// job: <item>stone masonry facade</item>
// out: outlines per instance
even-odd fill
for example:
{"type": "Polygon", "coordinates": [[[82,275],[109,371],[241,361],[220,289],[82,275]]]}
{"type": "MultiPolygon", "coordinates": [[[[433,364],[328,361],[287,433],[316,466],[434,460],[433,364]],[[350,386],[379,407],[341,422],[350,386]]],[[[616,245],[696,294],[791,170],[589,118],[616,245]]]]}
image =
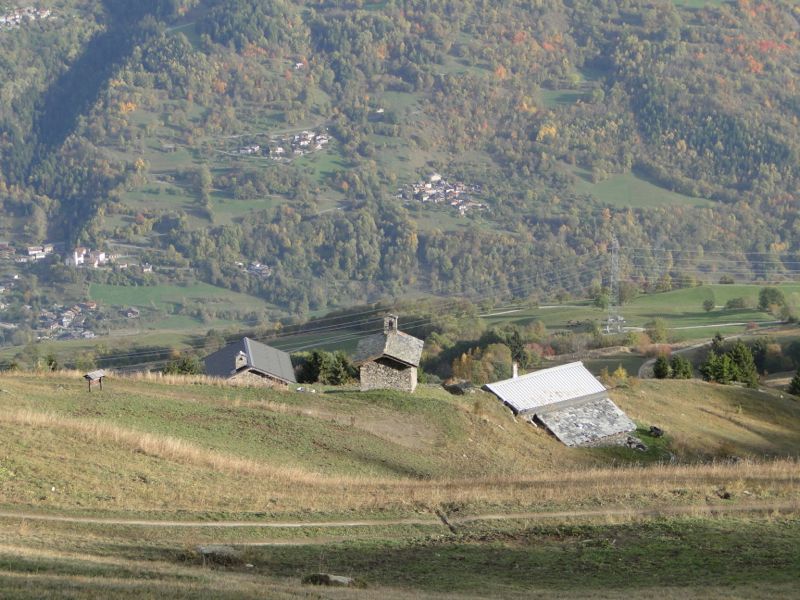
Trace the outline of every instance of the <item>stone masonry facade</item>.
{"type": "Polygon", "coordinates": [[[417,385],[417,368],[400,364],[396,362],[383,358],[364,363],[360,369],[361,392],[376,389],[391,389],[413,393],[417,385]]]}
{"type": "Polygon", "coordinates": [[[227,381],[230,385],[242,386],[267,387],[278,389],[287,389],[289,385],[284,382],[246,370],[244,370],[230,377],[227,381]]]}

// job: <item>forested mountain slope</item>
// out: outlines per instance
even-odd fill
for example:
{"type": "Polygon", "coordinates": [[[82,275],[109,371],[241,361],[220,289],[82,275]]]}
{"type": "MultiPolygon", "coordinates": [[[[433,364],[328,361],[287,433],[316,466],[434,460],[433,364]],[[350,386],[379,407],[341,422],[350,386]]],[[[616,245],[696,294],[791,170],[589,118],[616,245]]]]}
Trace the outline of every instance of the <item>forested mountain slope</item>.
{"type": "MultiPolygon", "coordinates": [[[[51,240],[111,249],[121,244],[134,256],[175,272],[191,266],[204,281],[259,295],[294,313],[411,292],[515,295],[579,290],[598,279],[598,258],[606,254],[613,233],[630,252],[622,263],[625,276],[644,285],[668,273],[676,284],[717,277],[713,252],[738,250],[740,276],[779,279],[800,265],[798,207],[800,9],[793,1],[677,2],[662,0],[482,1],[392,0],[377,2],[222,0],[152,0],[145,2],[55,0],[41,2],[53,15],[0,30],[0,240],[28,244],[51,240]],[[432,183],[431,191],[410,189],[421,179],[432,183]],[[442,202],[421,202],[440,188],[442,202]],[[265,266],[261,271],[243,268],[251,262],[265,266]],[[446,184],[428,179],[437,172],[446,184]]],[[[38,272],[40,281],[76,278],[55,264],[38,272]]]]}

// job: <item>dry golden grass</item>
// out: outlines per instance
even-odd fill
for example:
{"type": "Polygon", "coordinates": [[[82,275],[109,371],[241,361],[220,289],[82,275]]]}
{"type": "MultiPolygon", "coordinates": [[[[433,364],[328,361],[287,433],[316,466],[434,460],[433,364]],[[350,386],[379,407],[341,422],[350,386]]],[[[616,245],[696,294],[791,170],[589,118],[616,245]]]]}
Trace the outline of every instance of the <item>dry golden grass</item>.
{"type": "Polygon", "coordinates": [[[316,473],[307,473],[299,469],[267,465],[259,462],[206,450],[179,439],[162,435],[156,435],[124,428],[98,420],[68,418],[52,413],[41,413],[29,410],[20,410],[0,415],[0,421],[18,425],[60,429],[77,434],[87,441],[108,442],[135,452],[167,460],[240,475],[253,475],[276,483],[318,483],[320,475],[316,473]]]}
{"type": "MultiPolygon", "coordinates": [[[[655,526],[656,537],[680,551],[696,527],[693,560],[702,563],[708,534],[734,540],[727,527],[747,529],[755,521],[773,523],[774,531],[800,512],[800,409],[779,396],[691,382],[644,383],[614,392],[614,399],[641,424],[660,424],[668,434],[675,463],[634,464],[635,453],[565,448],[549,435],[515,419],[488,396],[455,398],[425,387],[412,399],[357,393],[301,394],[233,388],[201,377],[112,376],[103,394],[88,394],[78,373],[0,375],[0,588],[10,598],[290,598],[317,594],[320,590],[299,585],[299,574],[337,564],[346,573],[369,578],[369,590],[324,590],[325,598],[493,597],[599,599],[650,595],[668,599],[790,597],[794,589],[766,569],[751,568],[748,580],[730,588],[721,576],[709,583],[703,571],[682,588],[640,587],[647,577],[631,584],[622,572],[605,580],[607,568],[570,582],[537,586],[536,578],[520,579],[513,564],[543,546],[524,569],[536,569],[550,544],[570,559],[563,572],[594,566],[581,552],[596,553],[599,564],[616,565],[651,548],[652,536],[642,536],[641,551],[626,549],[632,531],[655,526]],[[205,568],[196,551],[197,544],[221,543],[241,546],[256,570],[205,568]],[[295,460],[265,435],[304,444],[313,457],[295,460]],[[369,472],[358,468],[377,460],[396,460],[399,469],[369,472]],[[369,572],[376,561],[391,560],[389,580],[369,572]],[[476,585],[446,586],[442,578],[473,577],[476,585]],[[217,427],[246,443],[231,443],[215,434],[217,427]],[[431,476],[404,467],[431,467],[431,476]],[[560,531],[579,532],[562,543],[560,531]],[[251,452],[247,445],[261,443],[266,450],[251,452]],[[435,514],[448,516],[455,534],[435,514]],[[380,454],[375,448],[392,447],[394,454],[380,454]],[[430,574],[429,560],[437,561],[437,572],[430,574]],[[484,573],[495,574],[484,590],[484,573]]],[[[758,561],[792,554],[780,543],[759,549],[758,561]]],[[[675,559],[676,574],[687,562],[675,559]]]]}
{"type": "MultiPolygon", "coordinates": [[[[165,374],[158,371],[144,371],[128,373],[117,372],[112,369],[105,369],[108,379],[133,382],[145,382],[179,386],[194,385],[203,385],[224,388],[233,388],[241,386],[232,384],[224,379],[202,375],[165,374]]],[[[55,372],[41,369],[26,371],[10,371],[0,372],[0,379],[36,379],[40,380],[44,377],[62,377],[75,380],[81,380],[86,372],[72,369],[62,369],[55,372]]]]}
{"type": "MultiPolygon", "coordinates": [[[[357,476],[334,476],[222,454],[170,437],[135,431],[104,422],[19,409],[0,415],[0,423],[52,432],[57,431],[79,440],[87,458],[100,465],[105,459],[115,464],[127,454],[192,468],[183,475],[179,469],[169,469],[173,484],[160,489],[175,509],[218,509],[261,510],[265,497],[282,499],[273,508],[322,511],[373,510],[415,510],[444,504],[483,507],[490,505],[517,507],[599,507],[617,505],[645,506],[668,502],[697,503],[713,497],[715,488],[721,486],[741,500],[797,498],[800,464],[794,459],[763,461],[716,462],[705,464],[575,468],[555,476],[551,473],[539,473],[522,476],[494,476],[466,479],[456,477],[428,480],[357,476]],[[203,479],[203,486],[191,482],[196,478],[203,479]]],[[[150,495],[125,497],[129,508],[143,510],[150,495]]],[[[83,485],[101,490],[110,486],[109,482],[91,478],[83,485]]],[[[68,497],[61,500],[62,507],[72,504],[68,497]]],[[[164,480],[157,473],[153,479],[164,480]]]]}
{"type": "Polygon", "coordinates": [[[678,457],[703,459],[700,463],[633,465],[597,451],[565,448],[542,431],[516,421],[487,395],[461,401],[434,390],[420,390],[417,401],[441,408],[444,421],[417,415],[370,402],[370,395],[346,397],[346,408],[340,408],[342,396],[235,390],[217,395],[218,381],[209,386],[203,377],[144,375],[114,378],[105,395],[84,393],[78,372],[52,374],[18,373],[0,375],[0,431],[9,452],[27,475],[8,478],[0,489],[0,502],[46,507],[148,511],[152,510],[300,512],[392,511],[406,514],[442,505],[460,507],[462,513],[496,507],[514,510],[698,504],[719,500],[716,489],[723,487],[739,502],[797,498],[800,467],[794,458],[800,447],[800,409],[766,394],[693,382],[642,382],[633,389],[614,391],[614,398],[634,419],[663,426],[671,437],[671,449],[678,457]],[[321,448],[319,465],[243,456],[206,445],[200,435],[192,440],[113,422],[113,412],[102,418],[92,418],[98,403],[116,403],[148,412],[166,399],[186,407],[187,416],[198,403],[220,408],[220,418],[236,413],[236,408],[256,407],[263,412],[317,419],[324,427],[359,428],[392,444],[398,454],[413,452],[431,456],[449,468],[444,474],[424,477],[338,473],[324,467],[327,450],[321,448]],[[405,441],[394,431],[408,429],[405,441]],[[69,406],[56,401],[69,396],[69,406]],[[49,494],[50,487],[68,491],[49,494]]]}
{"type": "Polygon", "coordinates": [[[664,383],[644,380],[636,389],[614,390],[612,399],[637,422],[658,425],[664,428],[671,438],[673,453],[685,460],[709,459],[716,457],[730,457],[797,456],[800,451],[800,402],[772,391],[762,391],[693,381],[664,383]]]}

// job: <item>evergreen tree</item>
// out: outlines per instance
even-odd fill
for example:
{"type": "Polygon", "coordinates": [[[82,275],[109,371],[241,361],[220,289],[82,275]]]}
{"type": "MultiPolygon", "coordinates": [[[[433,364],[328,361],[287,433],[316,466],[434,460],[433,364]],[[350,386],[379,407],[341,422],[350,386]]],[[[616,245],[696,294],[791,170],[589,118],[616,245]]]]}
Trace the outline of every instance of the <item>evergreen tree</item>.
{"type": "Polygon", "coordinates": [[[752,352],[743,342],[737,341],[729,353],[727,353],[733,366],[733,375],[735,380],[745,384],[749,387],[753,388],[757,387],[758,381],[758,376],[752,352]]]}
{"type": "Polygon", "coordinates": [[[713,381],[715,372],[720,358],[718,354],[712,349],[708,354],[705,360],[699,369],[702,376],[705,381],[713,381]]]}
{"type": "Polygon", "coordinates": [[[708,355],[706,360],[700,368],[701,374],[706,381],[712,381],[723,384],[730,384],[735,378],[735,367],[728,354],[718,354],[712,349],[708,355]]]}
{"type": "Polygon", "coordinates": [[[713,371],[713,380],[724,385],[730,384],[735,379],[736,373],[735,365],[728,354],[723,354],[718,360],[713,371]]]}
{"type": "Polygon", "coordinates": [[[317,350],[314,350],[311,355],[305,366],[303,376],[303,382],[311,383],[315,383],[322,380],[322,374],[330,369],[331,358],[329,353],[317,350]]]}
{"type": "Polygon", "coordinates": [[[320,374],[320,382],[330,385],[341,385],[353,379],[355,371],[347,357],[343,352],[339,351],[329,355],[329,359],[326,363],[326,367],[320,374]]]}
{"type": "Polygon", "coordinates": [[[679,379],[691,379],[693,375],[693,369],[689,360],[682,356],[676,354],[672,358],[670,364],[671,374],[672,378],[679,379]]]}
{"type": "Polygon", "coordinates": [[[788,392],[793,395],[800,396],[800,367],[797,372],[791,381],[788,388],[788,392]]]}
{"type": "Polygon", "coordinates": [[[669,377],[671,371],[670,367],[670,363],[665,355],[660,355],[656,360],[653,369],[654,374],[655,378],[660,379],[664,379],[669,377]]]}
{"type": "Polygon", "coordinates": [[[721,355],[724,351],[724,338],[718,331],[712,339],[711,344],[711,350],[717,354],[717,355],[721,355]]]}
{"type": "Polygon", "coordinates": [[[345,354],[340,351],[333,353],[316,350],[309,354],[297,354],[292,358],[299,363],[298,372],[298,383],[322,383],[328,385],[341,385],[350,381],[356,376],[356,370],[345,354]]]}
{"type": "Polygon", "coordinates": [[[770,341],[770,339],[766,337],[758,337],[751,346],[751,350],[758,373],[765,373],[766,361],[768,353],[768,348],[770,341]]]}

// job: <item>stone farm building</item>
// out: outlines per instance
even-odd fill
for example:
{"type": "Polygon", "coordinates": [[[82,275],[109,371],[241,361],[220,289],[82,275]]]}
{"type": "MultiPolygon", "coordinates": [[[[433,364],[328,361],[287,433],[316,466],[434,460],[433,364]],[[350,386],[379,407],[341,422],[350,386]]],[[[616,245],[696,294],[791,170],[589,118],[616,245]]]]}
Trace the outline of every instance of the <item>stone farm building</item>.
{"type": "Polygon", "coordinates": [[[246,337],[232,343],[205,358],[204,362],[206,375],[223,378],[232,383],[246,385],[256,385],[274,387],[285,387],[296,382],[294,371],[289,354],[246,337]]]}
{"type": "Polygon", "coordinates": [[[417,373],[424,341],[402,332],[398,331],[398,316],[391,315],[384,318],[384,331],[359,340],[354,362],[360,366],[360,382],[362,391],[377,389],[390,389],[409,392],[413,392],[417,385],[417,373]]]}
{"type": "Polygon", "coordinates": [[[632,420],[612,402],[605,387],[584,366],[582,362],[575,362],[519,376],[515,376],[510,379],[489,384],[484,387],[493,393],[517,415],[521,416],[533,423],[545,427],[567,446],[601,445],[623,434],[633,431],[636,427],[632,420]]]}

